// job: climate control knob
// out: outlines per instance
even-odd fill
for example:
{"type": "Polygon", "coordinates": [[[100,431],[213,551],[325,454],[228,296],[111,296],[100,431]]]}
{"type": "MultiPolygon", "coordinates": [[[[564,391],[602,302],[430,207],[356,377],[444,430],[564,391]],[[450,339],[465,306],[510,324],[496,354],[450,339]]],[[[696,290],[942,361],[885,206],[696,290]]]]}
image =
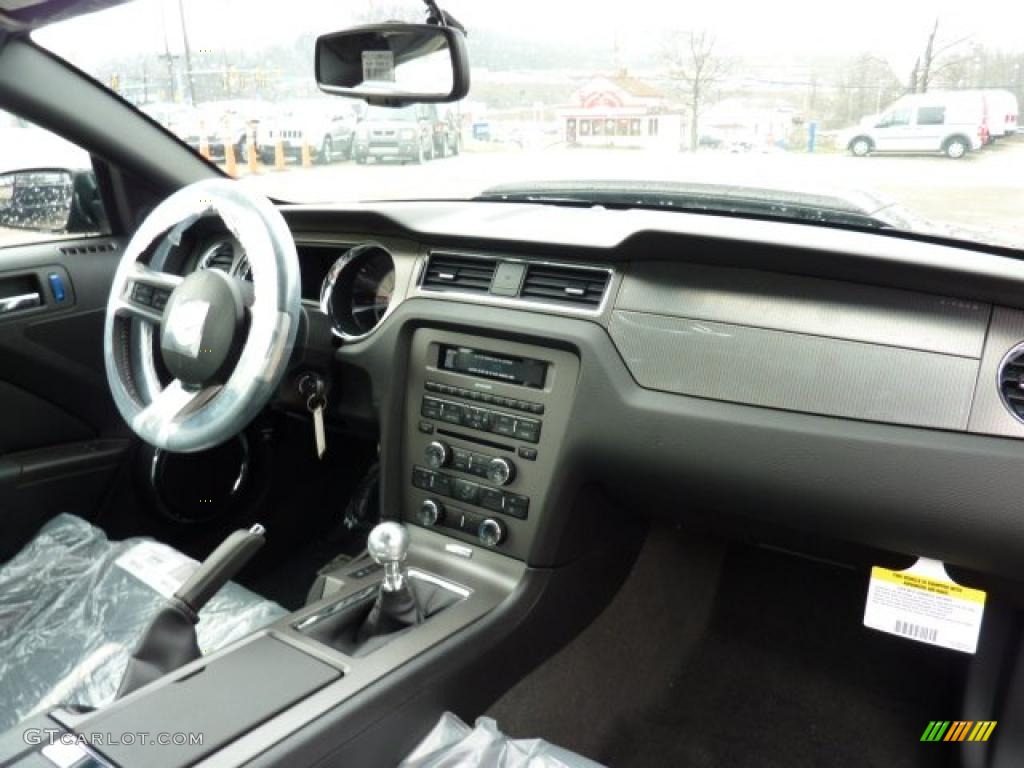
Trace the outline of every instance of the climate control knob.
{"type": "Polygon", "coordinates": [[[515,465],[507,459],[500,457],[491,459],[487,466],[487,477],[490,482],[501,487],[508,484],[515,478],[515,465]]]}
{"type": "Polygon", "coordinates": [[[493,547],[497,546],[503,542],[506,536],[506,526],[500,521],[493,518],[487,518],[480,523],[478,530],[478,539],[484,546],[493,547]]]}
{"type": "Polygon", "coordinates": [[[439,469],[447,465],[451,456],[451,452],[447,444],[440,441],[431,441],[425,449],[425,459],[427,464],[432,468],[439,469]]]}
{"type": "Polygon", "coordinates": [[[416,514],[417,522],[426,527],[431,527],[437,525],[443,521],[444,513],[444,506],[439,502],[432,499],[426,499],[422,503],[416,514]]]}

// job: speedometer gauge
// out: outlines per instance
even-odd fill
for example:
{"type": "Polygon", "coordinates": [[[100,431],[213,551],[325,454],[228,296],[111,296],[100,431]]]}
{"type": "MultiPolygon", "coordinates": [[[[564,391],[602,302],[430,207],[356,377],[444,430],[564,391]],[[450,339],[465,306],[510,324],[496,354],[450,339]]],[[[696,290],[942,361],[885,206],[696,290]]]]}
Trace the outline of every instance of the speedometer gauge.
{"type": "Polygon", "coordinates": [[[379,244],[367,243],[352,248],[340,257],[331,268],[321,288],[321,309],[330,317],[335,334],[342,338],[350,340],[362,338],[374,330],[384,317],[390,307],[395,286],[395,272],[394,261],[390,253],[379,244]]]}

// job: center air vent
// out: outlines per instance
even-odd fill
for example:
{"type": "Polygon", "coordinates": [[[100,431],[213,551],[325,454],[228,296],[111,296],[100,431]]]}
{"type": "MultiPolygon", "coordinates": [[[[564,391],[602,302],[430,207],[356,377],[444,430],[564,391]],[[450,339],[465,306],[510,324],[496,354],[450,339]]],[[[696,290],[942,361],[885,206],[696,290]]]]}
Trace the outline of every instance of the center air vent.
{"type": "Polygon", "coordinates": [[[596,309],[600,304],[609,280],[609,273],[601,270],[541,264],[530,264],[519,296],[524,299],[558,303],[596,309]]]}
{"type": "Polygon", "coordinates": [[[424,289],[441,290],[456,290],[465,292],[488,293],[496,267],[496,261],[443,253],[431,253],[422,285],[424,289]]]}
{"type": "Polygon", "coordinates": [[[1018,420],[1024,421],[1024,344],[1017,344],[1004,358],[999,368],[998,377],[998,384],[1001,398],[1004,404],[1018,420]]]}

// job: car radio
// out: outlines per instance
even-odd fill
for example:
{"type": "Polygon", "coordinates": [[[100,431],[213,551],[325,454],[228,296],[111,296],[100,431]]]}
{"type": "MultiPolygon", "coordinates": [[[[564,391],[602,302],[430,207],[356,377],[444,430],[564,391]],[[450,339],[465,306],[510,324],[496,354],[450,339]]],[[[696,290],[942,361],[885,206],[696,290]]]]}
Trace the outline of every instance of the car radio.
{"type": "Polygon", "coordinates": [[[405,464],[403,471],[409,494],[403,502],[404,520],[524,558],[550,483],[549,472],[566,426],[579,364],[577,357],[565,351],[421,328],[415,332],[407,393],[405,464]]]}

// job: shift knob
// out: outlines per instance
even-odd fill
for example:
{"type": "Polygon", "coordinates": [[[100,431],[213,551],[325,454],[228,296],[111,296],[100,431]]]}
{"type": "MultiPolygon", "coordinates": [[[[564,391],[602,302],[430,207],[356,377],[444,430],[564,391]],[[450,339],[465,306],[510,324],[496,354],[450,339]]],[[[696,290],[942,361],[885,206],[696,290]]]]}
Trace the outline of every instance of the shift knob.
{"type": "Polygon", "coordinates": [[[367,549],[372,559],[377,563],[384,566],[385,571],[384,576],[383,589],[387,591],[396,591],[402,589],[404,585],[404,576],[402,572],[402,564],[406,559],[410,542],[410,536],[405,526],[396,522],[383,522],[374,527],[369,535],[367,542],[367,549]]]}

